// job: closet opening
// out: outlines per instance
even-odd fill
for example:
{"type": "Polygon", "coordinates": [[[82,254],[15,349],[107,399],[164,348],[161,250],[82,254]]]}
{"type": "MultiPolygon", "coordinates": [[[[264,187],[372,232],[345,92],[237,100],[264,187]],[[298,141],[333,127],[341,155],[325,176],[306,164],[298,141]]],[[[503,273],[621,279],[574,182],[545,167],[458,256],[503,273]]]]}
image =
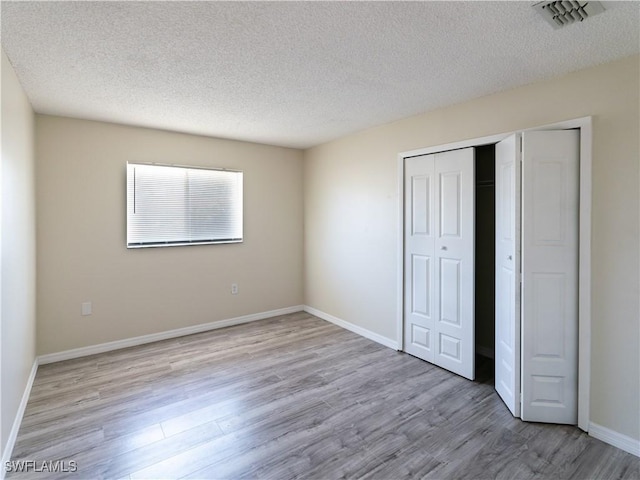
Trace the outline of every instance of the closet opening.
{"type": "Polygon", "coordinates": [[[495,144],[475,147],[475,264],[475,350],[476,354],[475,375],[477,382],[494,384],[495,368],[494,361],[495,353],[495,144]]]}

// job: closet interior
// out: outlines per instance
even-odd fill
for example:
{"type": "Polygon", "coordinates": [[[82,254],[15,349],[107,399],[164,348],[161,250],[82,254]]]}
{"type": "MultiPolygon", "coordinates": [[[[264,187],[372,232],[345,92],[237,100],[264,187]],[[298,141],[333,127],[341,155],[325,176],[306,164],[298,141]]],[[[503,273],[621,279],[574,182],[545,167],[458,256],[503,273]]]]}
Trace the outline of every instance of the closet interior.
{"type": "Polygon", "coordinates": [[[475,147],[475,154],[475,302],[475,323],[476,381],[491,382],[494,376],[495,326],[495,145],[491,144],[475,147]]]}

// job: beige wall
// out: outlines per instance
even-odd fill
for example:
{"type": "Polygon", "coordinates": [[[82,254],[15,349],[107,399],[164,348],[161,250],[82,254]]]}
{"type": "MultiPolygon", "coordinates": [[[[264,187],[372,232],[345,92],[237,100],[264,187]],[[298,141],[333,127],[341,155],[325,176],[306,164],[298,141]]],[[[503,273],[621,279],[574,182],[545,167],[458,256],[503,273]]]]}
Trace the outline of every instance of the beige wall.
{"type": "Polygon", "coordinates": [[[305,151],[305,304],[394,340],[396,336],[396,314],[399,300],[396,294],[398,218],[397,154],[404,151],[543,125],[593,114],[593,248],[591,421],[636,439],[640,439],[640,378],[638,294],[639,290],[639,94],[640,89],[638,56],[550,80],[471,101],[361,132],[305,151]]]}
{"type": "Polygon", "coordinates": [[[302,274],[302,152],[297,150],[73,119],[36,115],[38,287],[38,354],[44,354],[303,304],[302,274]],[[244,171],[244,244],[137,249],[126,249],[126,225],[125,186],[127,161],[171,163],[239,169],[244,171]],[[81,302],[93,302],[93,315],[81,317],[81,302]],[[239,295],[231,295],[230,287],[234,282],[239,284],[239,295]]]}
{"type": "Polygon", "coordinates": [[[10,432],[35,359],[36,296],[35,291],[36,258],[35,235],[34,121],[34,113],[3,50],[1,68],[1,186],[1,216],[0,239],[1,262],[0,299],[0,336],[1,358],[0,402],[1,408],[0,428],[1,450],[4,454],[10,432]]]}

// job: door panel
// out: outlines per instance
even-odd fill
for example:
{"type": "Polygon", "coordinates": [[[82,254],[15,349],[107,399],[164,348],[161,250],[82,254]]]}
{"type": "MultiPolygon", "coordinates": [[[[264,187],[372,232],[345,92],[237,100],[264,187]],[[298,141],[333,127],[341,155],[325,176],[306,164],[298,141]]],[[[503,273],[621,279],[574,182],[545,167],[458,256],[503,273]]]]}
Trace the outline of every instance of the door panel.
{"type": "Polygon", "coordinates": [[[461,288],[460,269],[460,261],[456,259],[444,258],[440,258],[440,304],[441,312],[440,321],[456,327],[460,327],[460,293],[461,288]]]}
{"type": "Polygon", "coordinates": [[[556,245],[561,246],[565,240],[564,230],[567,223],[566,214],[568,213],[563,196],[564,192],[564,186],[567,182],[565,169],[561,162],[553,160],[547,161],[539,158],[531,170],[532,176],[532,198],[536,200],[529,207],[533,217],[531,224],[533,240],[536,245],[556,245]]]}
{"type": "Polygon", "coordinates": [[[475,243],[474,204],[475,200],[474,149],[469,148],[436,154],[434,169],[437,181],[435,198],[438,217],[436,224],[434,257],[437,261],[437,281],[434,286],[435,296],[438,300],[437,318],[434,327],[438,347],[434,353],[434,363],[466,378],[473,379],[475,375],[475,297],[474,293],[475,243]]]}
{"type": "Polygon", "coordinates": [[[424,317],[430,317],[430,296],[424,293],[430,291],[430,276],[431,272],[430,263],[430,257],[425,255],[412,255],[412,309],[412,313],[420,315],[424,317]]]}
{"type": "Polygon", "coordinates": [[[417,175],[411,178],[412,183],[411,194],[411,213],[412,235],[423,235],[428,236],[430,233],[430,209],[431,205],[430,198],[430,183],[431,177],[428,175],[417,175]]]}
{"type": "Polygon", "coordinates": [[[532,305],[532,317],[527,319],[528,324],[528,330],[532,335],[531,353],[533,358],[540,359],[549,359],[553,358],[561,360],[565,358],[565,347],[566,341],[564,329],[555,328],[564,321],[561,316],[565,309],[563,304],[567,301],[567,279],[565,274],[559,273],[533,273],[531,277],[533,298],[544,299],[544,302],[532,305]]]}
{"type": "MultiPolygon", "coordinates": [[[[458,171],[444,173],[440,175],[440,209],[439,213],[440,225],[440,237],[460,238],[460,225],[461,219],[460,204],[462,200],[462,193],[460,190],[460,177],[463,172],[458,171]]],[[[438,154],[440,156],[445,154],[438,154]]]]}
{"type": "Polygon", "coordinates": [[[406,352],[428,361],[433,361],[433,352],[434,294],[433,290],[434,276],[434,263],[433,254],[434,244],[433,227],[434,190],[433,186],[434,170],[434,155],[429,155],[405,160],[405,279],[404,348],[406,352]]]}
{"type": "Polygon", "coordinates": [[[417,324],[414,324],[410,327],[412,328],[411,335],[411,344],[418,348],[421,348],[428,353],[429,353],[431,349],[431,345],[430,330],[417,324]]]}
{"type": "Polygon", "coordinates": [[[458,338],[449,336],[443,333],[440,333],[440,343],[439,354],[447,358],[456,362],[462,362],[461,351],[461,340],[458,338]]]}
{"type": "Polygon", "coordinates": [[[523,133],[522,241],[522,420],[572,424],[577,424],[578,261],[579,135],[578,131],[541,131],[523,133]]]}
{"type": "Polygon", "coordinates": [[[514,416],[520,416],[520,231],[520,159],[519,136],[513,135],[496,144],[496,170],[495,189],[496,233],[495,338],[495,389],[514,416]]]}
{"type": "Polygon", "coordinates": [[[473,380],[475,363],[474,322],[474,150],[467,149],[405,159],[405,287],[404,351],[473,380]]]}

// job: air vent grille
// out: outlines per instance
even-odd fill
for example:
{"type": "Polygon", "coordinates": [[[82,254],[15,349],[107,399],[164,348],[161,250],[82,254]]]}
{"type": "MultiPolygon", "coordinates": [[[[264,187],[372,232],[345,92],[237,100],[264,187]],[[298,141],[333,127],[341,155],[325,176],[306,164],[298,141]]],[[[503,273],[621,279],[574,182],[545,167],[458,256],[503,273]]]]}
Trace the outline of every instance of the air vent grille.
{"type": "Polygon", "coordinates": [[[547,1],[538,3],[533,6],[555,30],[570,24],[583,21],[587,18],[595,15],[604,11],[603,5],[597,1],[573,1],[564,0],[560,1],[547,1]]]}

